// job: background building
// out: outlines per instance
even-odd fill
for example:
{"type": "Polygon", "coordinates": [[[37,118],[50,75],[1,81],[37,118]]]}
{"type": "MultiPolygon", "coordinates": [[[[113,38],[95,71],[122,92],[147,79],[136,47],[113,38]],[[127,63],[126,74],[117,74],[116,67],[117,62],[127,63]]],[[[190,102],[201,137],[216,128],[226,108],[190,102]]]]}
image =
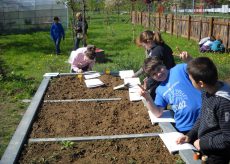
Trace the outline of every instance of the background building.
{"type": "Polygon", "coordinates": [[[23,31],[28,32],[28,31],[44,29],[49,29],[52,22],[53,22],[53,17],[57,15],[60,19],[65,29],[67,27],[68,21],[67,7],[65,5],[61,4],[57,4],[56,0],[0,0],[0,34],[5,33],[21,32],[23,31]]]}

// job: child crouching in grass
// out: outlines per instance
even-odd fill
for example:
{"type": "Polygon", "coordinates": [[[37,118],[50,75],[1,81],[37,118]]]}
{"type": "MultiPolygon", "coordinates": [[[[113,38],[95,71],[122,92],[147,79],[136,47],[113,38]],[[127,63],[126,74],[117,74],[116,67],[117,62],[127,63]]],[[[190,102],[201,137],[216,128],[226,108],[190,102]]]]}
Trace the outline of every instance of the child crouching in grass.
{"type": "MultiPolygon", "coordinates": [[[[194,87],[202,91],[202,107],[200,115],[193,127],[187,134],[177,139],[177,143],[180,144],[186,142],[193,143],[196,148],[203,154],[208,156],[207,163],[214,164],[229,164],[230,160],[230,87],[225,83],[218,80],[218,76],[217,69],[213,62],[209,58],[205,57],[199,57],[189,61],[187,69],[190,79],[194,87]]],[[[182,52],[181,56],[189,56],[186,52],[182,52]]]]}

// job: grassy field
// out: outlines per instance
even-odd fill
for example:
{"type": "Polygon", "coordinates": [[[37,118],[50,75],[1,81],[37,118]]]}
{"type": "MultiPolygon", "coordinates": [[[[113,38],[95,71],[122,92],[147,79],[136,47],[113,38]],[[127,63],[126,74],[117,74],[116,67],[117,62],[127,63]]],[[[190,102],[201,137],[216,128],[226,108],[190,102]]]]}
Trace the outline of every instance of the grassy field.
{"type": "MultiPolygon", "coordinates": [[[[28,104],[22,102],[23,99],[31,99],[38,87],[43,77],[43,74],[47,72],[61,72],[59,73],[69,72],[69,64],[66,62],[73,47],[73,42],[71,30],[66,30],[66,40],[61,43],[62,54],[58,56],[55,55],[54,46],[49,35],[49,30],[46,32],[36,32],[28,34],[8,35],[1,35],[0,40],[0,66],[1,70],[0,81],[0,117],[0,157],[1,157],[28,105],[28,104]]],[[[132,69],[137,70],[141,65],[145,57],[143,49],[138,47],[134,44],[134,40],[144,28],[139,26],[134,26],[126,21],[127,17],[118,19],[116,18],[108,18],[102,15],[91,15],[91,19],[89,22],[88,38],[87,42],[105,50],[106,58],[106,63],[97,63],[93,70],[102,71],[106,68],[110,68],[110,70],[115,70],[132,69]]],[[[198,46],[195,41],[191,41],[166,34],[162,34],[165,41],[171,46],[175,53],[179,53],[176,50],[177,45],[180,49],[188,51],[193,57],[202,56],[207,56],[213,59],[218,68],[220,76],[220,79],[230,79],[230,54],[211,54],[213,53],[202,54],[198,52],[198,46]]],[[[179,59],[175,57],[178,64],[179,63],[179,59]]]]}

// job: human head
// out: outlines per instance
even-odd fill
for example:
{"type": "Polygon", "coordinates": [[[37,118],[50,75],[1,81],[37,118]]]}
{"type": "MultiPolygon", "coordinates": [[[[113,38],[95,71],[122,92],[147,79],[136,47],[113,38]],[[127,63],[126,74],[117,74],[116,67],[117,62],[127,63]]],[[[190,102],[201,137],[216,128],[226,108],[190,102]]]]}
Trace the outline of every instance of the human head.
{"type": "Polygon", "coordinates": [[[165,64],[164,66],[163,61],[156,57],[151,57],[144,60],[144,62],[143,69],[146,74],[154,79],[154,80],[159,81],[165,81],[167,79],[168,75],[168,69],[167,71],[165,64]]]}
{"type": "Polygon", "coordinates": [[[197,57],[199,58],[195,58],[188,62],[187,71],[191,80],[193,83],[194,87],[196,87],[200,83],[210,86],[214,86],[217,82],[218,78],[218,74],[217,69],[215,65],[212,60],[207,57],[197,57]],[[196,83],[194,86],[194,82],[196,83]]]}
{"type": "Polygon", "coordinates": [[[86,53],[85,51],[85,55],[91,60],[94,60],[96,56],[95,50],[96,52],[96,46],[92,45],[88,45],[87,48],[86,53]]]}
{"type": "Polygon", "coordinates": [[[149,30],[145,30],[147,31],[143,31],[136,40],[136,44],[139,46],[142,46],[144,44],[148,44],[152,45],[152,43],[161,44],[165,43],[164,42],[162,38],[160,33],[158,32],[151,31],[149,30]]]}
{"type": "Polygon", "coordinates": [[[76,18],[79,19],[83,18],[82,17],[82,13],[81,12],[77,12],[76,14],[76,18]]]}
{"type": "Polygon", "coordinates": [[[59,17],[55,16],[53,20],[55,21],[53,22],[58,22],[59,21],[59,17]]]}

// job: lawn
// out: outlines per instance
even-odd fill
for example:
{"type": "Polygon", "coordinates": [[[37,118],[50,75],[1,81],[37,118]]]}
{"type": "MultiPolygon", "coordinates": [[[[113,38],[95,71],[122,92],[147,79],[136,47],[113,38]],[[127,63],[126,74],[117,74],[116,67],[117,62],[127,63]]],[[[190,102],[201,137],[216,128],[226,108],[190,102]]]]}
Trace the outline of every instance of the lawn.
{"type": "MultiPolygon", "coordinates": [[[[73,47],[73,42],[71,29],[66,30],[66,39],[61,44],[62,55],[55,55],[54,45],[49,36],[49,28],[47,31],[39,32],[34,32],[26,34],[5,35],[1,35],[0,40],[0,66],[1,70],[0,81],[0,113],[1,117],[0,124],[0,157],[1,157],[17,126],[23,114],[27,108],[28,104],[21,101],[24,99],[31,99],[35,93],[43,77],[43,74],[47,72],[69,72],[69,65],[67,62],[68,58],[73,47]]],[[[134,40],[144,28],[140,26],[135,26],[128,22],[127,24],[127,17],[118,19],[113,17],[108,18],[103,15],[90,15],[88,35],[87,42],[105,50],[106,59],[106,63],[97,63],[93,70],[102,71],[106,68],[110,68],[110,70],[134,69],[136,71],[141,65],[145,57],[143,49],[138,47],[134,44],[134,40]]],[[[202,56],[207,56],[211,58],[217,66],[219,72],[219,76],[222,80],[230,78],[230,54],[217,54],[209,53],[203,54],[199,53],[197,42],[181,38],[163,33],[163,38],[167,44],[171,46],[175,53],[178,53],[176,47],[189,52],[193,57],[202,56]]],[[[182,62],[177,58],[175,56],[177,63],[182,62]]]]}

